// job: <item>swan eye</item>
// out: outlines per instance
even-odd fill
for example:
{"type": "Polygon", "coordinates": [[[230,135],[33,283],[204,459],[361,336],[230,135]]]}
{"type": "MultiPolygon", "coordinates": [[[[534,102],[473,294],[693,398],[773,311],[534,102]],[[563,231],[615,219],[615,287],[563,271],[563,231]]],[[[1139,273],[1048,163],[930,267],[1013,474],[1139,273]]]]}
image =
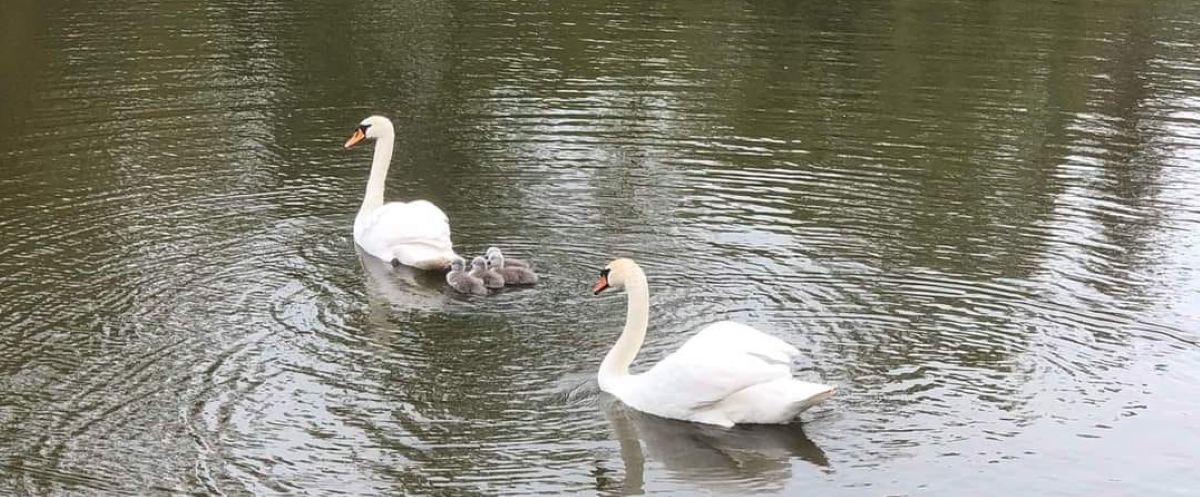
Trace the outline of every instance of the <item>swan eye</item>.
{"type": "Polygon", "coordinates": [[[600,271],[600,276],[604,278],[607,278],[610,272],[610,268],[605,268],[600,271]]]}

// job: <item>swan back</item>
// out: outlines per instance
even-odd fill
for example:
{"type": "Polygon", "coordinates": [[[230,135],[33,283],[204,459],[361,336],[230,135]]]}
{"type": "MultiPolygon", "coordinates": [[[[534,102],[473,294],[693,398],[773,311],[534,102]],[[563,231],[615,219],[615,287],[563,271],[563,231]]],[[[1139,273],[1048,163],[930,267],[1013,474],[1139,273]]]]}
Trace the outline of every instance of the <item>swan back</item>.
{"type": "Polygon", "coordinates": [[[705,327],[681,347],[643,374],[630,377],[626,402],[638,409],[662,416],[725,425],[740,423],[787,423],[803,410],[831,395],[833,387],[796,381],[791,374],[791,362],[800,353],[797,349],[779,339],[742,324],[724,321],[705,327]]]}

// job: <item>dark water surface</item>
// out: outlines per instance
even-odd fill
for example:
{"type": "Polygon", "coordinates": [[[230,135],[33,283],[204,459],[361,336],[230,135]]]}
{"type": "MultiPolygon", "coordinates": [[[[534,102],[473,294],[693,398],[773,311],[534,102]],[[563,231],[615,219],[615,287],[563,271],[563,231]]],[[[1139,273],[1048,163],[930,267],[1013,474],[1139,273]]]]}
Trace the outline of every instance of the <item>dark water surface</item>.
{"type": "Polygon", "coordinates": [[[1200,488],[1200,107],[1200,3],[1190,0],[1132,1],[659,2],[156,0],[121,2],[5,0],[0,15],[0,494],[13,495],[785,494],[790,495],[1196,495],[1200,488]],[[624,296],[588,296],[596,271],[613,256],[635,257],[649,272],[653,307],[642,367],[667,354],[708,321],[730,318],[767,330],[804,350],[796,375],[838,385],[840,394],[790,426],[720,430],[643,417],[598,392],[593,373],[624,322],[624,296]],[[431,199],[448,212],[460,252],[476,253],[494,242],[537,262],[545,276],[539,286],[478,299],[449,294],[437,278],[395,269],[357,253],[350,233],[370,163],[370,151],[340,149],[356,122],[375,112],[393,117],[399,136],[387,196],[431,199]]]}

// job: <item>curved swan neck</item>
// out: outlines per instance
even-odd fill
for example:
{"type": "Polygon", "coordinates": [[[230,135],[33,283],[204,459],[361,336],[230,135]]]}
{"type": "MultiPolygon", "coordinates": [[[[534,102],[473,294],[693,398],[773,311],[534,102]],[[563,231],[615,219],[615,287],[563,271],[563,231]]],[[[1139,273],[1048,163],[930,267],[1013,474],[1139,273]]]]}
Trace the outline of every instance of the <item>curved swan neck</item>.
{"type": "Polygon", "coordinates": [[[383,205],[383,196],[386,179],[392,156],[394,143],[394,132],[387,131],[376,140],[370,174],[360,213],[367,213],[383,205]]]}
{"type": "Polygon", "coordinates": [[[628,305],[626,323],[623,331],[616,343],[605,357],[600,367],[599,378],[600,385],[603,390],[610,391],[606,388],[610,380],[624,377],[629,375],[628,368],[636,356],[643,342],[648,325],[649,301],[648,287],[645,275],[640,269],[636,269],[627,279],[625,286],[628,297],[628,305]]]}

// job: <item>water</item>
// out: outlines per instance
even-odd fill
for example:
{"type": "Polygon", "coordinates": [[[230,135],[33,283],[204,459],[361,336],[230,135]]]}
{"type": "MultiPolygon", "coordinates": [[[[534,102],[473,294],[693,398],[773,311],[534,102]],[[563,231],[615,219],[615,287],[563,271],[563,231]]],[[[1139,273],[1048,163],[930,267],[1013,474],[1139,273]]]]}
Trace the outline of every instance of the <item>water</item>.
{"type": "Polygon", "coordinates": [[[0,13],[0,482],[5,495],[766,494],[803,495],[1194,495],[1200,437],[1200,271],[1200,7],[1186,0],[1083,2],[630,2],[330,2],[141,0],[129,3],[9,0],[0,13]],[[635,257],[648,272],[652,295],[651,332],[637,364],[652,364],[709,321],[733,318],[780,336],[804,351],[796,376],[839,386],[838,397],[802,415],[803,424],[722,430],[640,416],[598,391],[593,373],[623,324],[624,295],[589,296],[598,269],[615,256],[635,257]],[[370,152],[340,148],[359,119],[376,112],[392,117],[399,133],[388,198],[432,200],[448,212],[459,251],[474,254],[494,243],[537,262],[544,277],[539,286],[476,299],[450,294],[436,277],[393,268],[357,253],[349,232],[366,180],[370,152]]]}

